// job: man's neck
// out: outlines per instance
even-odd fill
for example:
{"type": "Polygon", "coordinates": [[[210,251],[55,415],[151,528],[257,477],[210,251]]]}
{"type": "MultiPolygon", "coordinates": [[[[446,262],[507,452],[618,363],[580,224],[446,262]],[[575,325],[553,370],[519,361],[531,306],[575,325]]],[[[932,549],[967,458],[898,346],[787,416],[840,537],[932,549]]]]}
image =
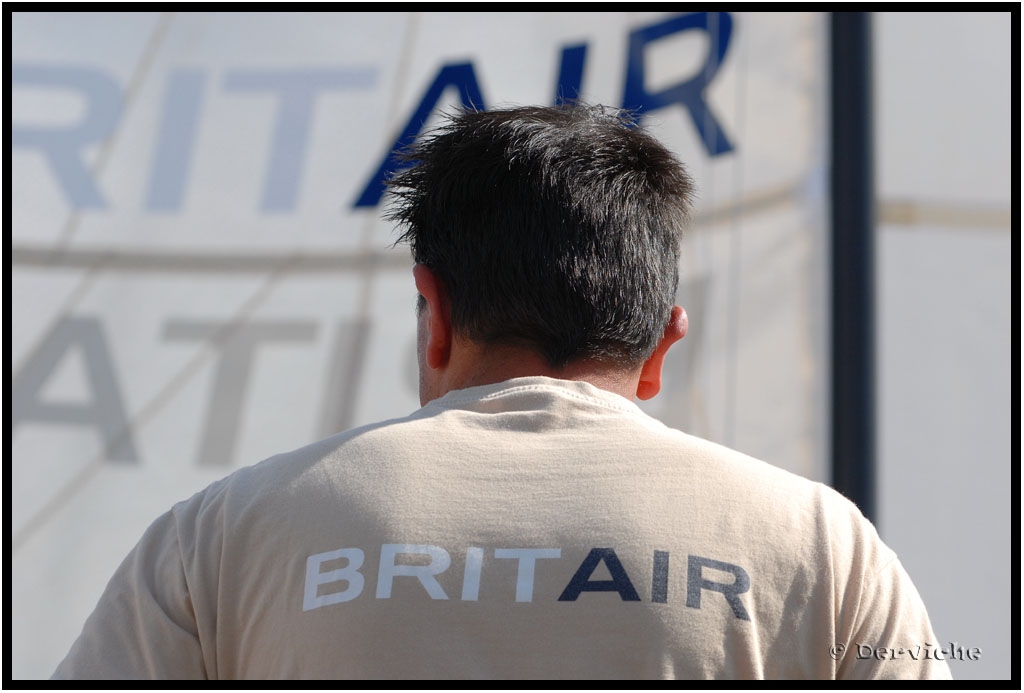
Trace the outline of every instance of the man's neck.
{"type": "Polygon", "coordinates": [[[640,373],[639,367],[625,370],[621,364],[593,359],[580,359],[560,368],[552,367],[541,354],[529,349],[511,346],[486,346],[456,337],[448,365],[442,373],[434,373],[436,380],[429,399],[442,396],[449,391],[502,382],[518,377],[541,376],[565,380],[582,381],[632,400],[636,397],[640,373]]]}

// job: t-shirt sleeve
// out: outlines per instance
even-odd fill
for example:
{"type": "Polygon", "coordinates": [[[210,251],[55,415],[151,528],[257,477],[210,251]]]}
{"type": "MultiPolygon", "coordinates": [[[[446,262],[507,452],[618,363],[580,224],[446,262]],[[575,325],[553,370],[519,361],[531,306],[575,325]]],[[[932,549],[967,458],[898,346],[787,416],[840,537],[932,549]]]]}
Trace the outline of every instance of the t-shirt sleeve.
{"type": "Polygon", "coordinates": [[[116,571],[70,651],[53,674],[52,679],[207,679],[199,636],[182,559],[175,517],[169,511],[155,521],[116,571]]]}
{"type": "Polygon", "coordinates": [[[868,571],[864,578],[856,607],[848,610],[849,618],[840,626],[836,646],[842,655],[837,671],[837,679],[904,679],[947,680],[953,678],[941,650],[943,646],[934,634],[925,606],[916,588],[895,554],[884,547],[877,564],[868,571]]]}

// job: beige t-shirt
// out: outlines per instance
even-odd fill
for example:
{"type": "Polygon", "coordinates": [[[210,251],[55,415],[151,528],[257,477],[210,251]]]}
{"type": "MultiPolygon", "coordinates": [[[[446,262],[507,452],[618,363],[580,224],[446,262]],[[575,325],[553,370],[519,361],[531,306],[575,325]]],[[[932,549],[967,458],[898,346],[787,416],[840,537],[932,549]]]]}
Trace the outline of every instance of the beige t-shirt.
{"type": "Polygon", "coordinates": [[[950,678],[949,666],[933,657],[937,642],[919,595],[899,562],[854,505],[827,487],[662,425],[627,399],[583,383],[532,377],[448,393],[408,417],[355,429],[236,472],[176,506],[155,522],[119,568],[55,678],[618,678],[950,678]]]}

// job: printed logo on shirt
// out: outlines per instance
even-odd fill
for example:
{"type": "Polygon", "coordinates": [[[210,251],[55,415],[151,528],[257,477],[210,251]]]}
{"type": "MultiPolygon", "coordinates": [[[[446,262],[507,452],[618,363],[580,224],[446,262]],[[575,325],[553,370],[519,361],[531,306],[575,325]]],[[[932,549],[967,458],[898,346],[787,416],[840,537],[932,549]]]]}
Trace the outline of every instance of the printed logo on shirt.
{"type": "MultiPolygon", "coordinates": [[[[303,612],[354,600],[363,594],[367,582],[362,571],[366,554],[359,548],[343,548],[307,556],[303,603],[303,612]],[[341,568],[323,570],[324,563],[346,560],[341,568]],[[321,586],[329,586],[334,590],[321,595],[321,586]]],[[[436,577],[449,569],[452,556],[440,546],[420,544],[385,544],[381,546],[376,588],[376,599],[391,599],[393,584],[397,578],[415,578],[432,600],[446,600],[450,598],[436,577]]],[[[747,570],[737,565],[692,554],[687,556],[686,579],[686,607],[701,609],[704,592],[719,593],[737,619],[751,621],[750,616],[740,597],[752,587],[747,570]],[[705,568],[732,575],[732,582],[722,582],[711,579],[705,574],[705,568]]],[[[562,602],[574,602],[587,592],[615,592],[622,601],[644,601],[613,548],[591,548],[557,599],[562,602]],[[593,579],[602,563],[611,579],[593,579]]],[[[515,602],[533,602],[535,575],[545,561],[561,560],[561,548],[495,548],[491,556],[496,559],[518,561],[515,602]]],[[[461,597],[461,601],[478,601],[483,574],[484,547],[470,547],[466,550],[461,597]]],[[[669,603],[669,551],[654,551],[652,579],[648,600],[654,603],[669,603]]]]}

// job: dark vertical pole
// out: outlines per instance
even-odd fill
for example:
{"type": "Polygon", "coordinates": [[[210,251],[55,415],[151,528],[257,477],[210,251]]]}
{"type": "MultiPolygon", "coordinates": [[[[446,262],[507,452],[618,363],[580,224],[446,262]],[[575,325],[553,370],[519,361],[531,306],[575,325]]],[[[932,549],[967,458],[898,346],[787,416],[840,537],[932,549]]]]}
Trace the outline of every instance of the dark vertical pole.
{"type": "Polygon", "coordinates": [[[875,520],[875,434],[874,225],[874,197],[872,124],[873,114],[871,68],[872,56],[870,13],[831,13],[831,281],[832,285],[831,422],[832,486],[858,505],[867,518],[875,520]]]}

